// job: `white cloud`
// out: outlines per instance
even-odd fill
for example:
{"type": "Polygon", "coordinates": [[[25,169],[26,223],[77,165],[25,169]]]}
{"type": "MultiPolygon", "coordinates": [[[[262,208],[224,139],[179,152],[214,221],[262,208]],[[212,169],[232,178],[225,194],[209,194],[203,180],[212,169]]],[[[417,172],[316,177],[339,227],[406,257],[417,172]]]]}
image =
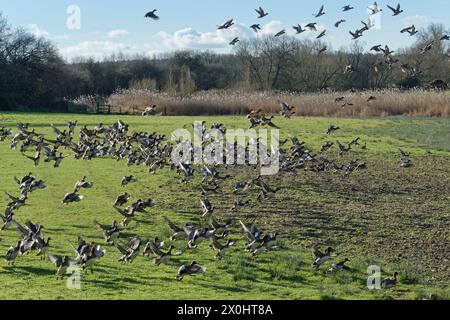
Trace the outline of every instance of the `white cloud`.
{"type": "Polygon", "coordinates": [[[27,30],[32,34],[37,37],[41,37],[50,40],[68,40],[70,36],[66,35],[52,35],[47,31],[39,27],[38,25],[34,24],[30,24],[27,26],[27,30]]]}
{"type": "Polygon", "coordinates": [[[37,37],[41,37],[48,38],[50,35],[47,31],[40,28],[35,24],[29,24],[27,27],[28,31],[37,37]]]}
{"type": "Polygon", "coordinates": [[[417,27],[424,27],[429,24],[432,20],[430,16],[414,15],[416,16],[409,16],[402,19],[402,22],[405,27],[407,26],[411,26],[413,24],[417,27]]]}
{"type": "Polygon", "coordinates": [[[157,35],[162,41],[163,47],[170,49],[177,49],[200,48],[218,48],[226,46],[231,39],[234,33],[232,29],[227,30],[231,32],[226,32],[223,30],[217,30],[213,32],[199,32],[190,27],[178,30],[173,34],[169,34],[165,32],[161,31],[157,35]]]}
{"type": "Polygon", "coordinates": [[[130,34],[127,30],[117,29],[115,30],[113,30],[107,33],[108,37],[111,38],[121,37],[126,36],[130,34]]]}
{"type": "MultiPolygon", "coordinates": [[[[242,40],[249,40],[257,37],[274,35],[285,28],[287,35],[294,36],[296,32],[291,26],[285,26],[281,21],[273,20],[261,26],[261,30],[257,33],[253,32],[248,25],[241,23],[237,23],[228,29],[224,30],[217,30],[205,32],[198,31],[190,27],[175,31],[173,34],[162,31],[156,34],[154,42],[145,44],[144,47],[146,51],[155,52],[161,52],[185,49],[210,49],[219,52],[227,52],[230,48],[229,43],[234,37],[238,37],[242,40]]],[[[308,38],[315,38],[319,34],[308,30],[301,35],[308,38]]],[[[317,25],[318,33],[326,27],[322,25],[317,25]]]]}
{"type": "MultiPolygon", "coordinates": [[[[61,48],[61,53],[67,58],[80,57],[93,57],[97,59],[116,53],[121,52],[127,54],[142,53],[150,55],[160,53],[172,52],[178,50],[211,50],[218,53],[229,53],[233,47],[229,45],[230,41],[236,37],[242,40],[248,40],[264,36],[272,36],[285,28],[287,35],[296,37],[299,39],[314,39],[321,31],[325,29],[325,25],[317,25],[318,32],[313,32],[308,30],[300,35],[296,35],[295,31],[291,25],[284,25],[281,21],[273,20],[265,24],[261,24],[261,29],[257,34],[249,27],[251,26],[241,23],[237,23],[228,29],[224,30],[216,30],[204,32],[198,31],[193,28],[189,27],[178,30],[172,33],[161,31],[154,35],[152,41],[147,43],[136,45],[130,45],[110,40],[104,41],[84,41],[72,46],[61,48]]],[[[121,36],[129,35],[129,31],[117,29],[107,33],[108,37],[112,39],[121,36]]],[[[328,30],[327,36],[332,37],[332,30],[328,30]]],[[[307,24],[302,22],[301,25],[307,24]]]]}
{"type": "Polygon", "coordinates": [[[130,45],[109,41],[85,41],[77,44],[77,45],[61,48],[61,52],[64,56],[68,58],[79,57],[88,57],[101,58],[111,54],[120,52],[125,53],[130,53],[135,47],[130,45]]]}

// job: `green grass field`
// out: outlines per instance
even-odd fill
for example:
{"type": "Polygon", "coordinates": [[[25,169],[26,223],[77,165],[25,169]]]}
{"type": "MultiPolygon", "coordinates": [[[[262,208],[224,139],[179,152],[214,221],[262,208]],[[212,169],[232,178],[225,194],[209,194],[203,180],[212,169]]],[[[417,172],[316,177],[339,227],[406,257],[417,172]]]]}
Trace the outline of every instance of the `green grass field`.
{"type": "MultiPolygon", "coordinates": [[[[120,185],[121,176],[133,174],[140,181],[125,188],[134,201],[142,197],[151,197],[156,204],[149,215],[138,215],[129,233],[147,239],[161,237],[168,243],[170,233],[161,216],[166,215],[178,224],[202,221],[197,185],[200,177],[185,185],[179,184],[180,176],[165,168],[151,176],[145,167],[130,166],[110,159],[76,160],[71,157],[64,159],[59,169],[42,162],[37,168],[17,150],[11,150],[7,141],[0,143],[0,204],[5,205],[9,202],[4,190],[16,195],[19,191],[13,176],[21,177],[31,171],[39,179],[46,180],[47,188],[31,193],[26,206],[17,211],[16,220],[23,222],[28,219],[45,226],[44,235],[52,238],[50,253],[73,256],[68,240],[75,244],[78,236],[100,243],[108,252],[94,267],[94,273],[82,273],[80,290],[67,290],[66,281],[54,279],[54,265],[32,254],[18,257],[14,266],[9,266],[1,259],[0,264],[0,299],[423,299],[432,296],[449,300],[450,182],[450,118],[375,118],[365,119],[295,118],[288,120],[278,117],[273,121],[281,127],[281,138],[294,134],[310,148],[317,151],[327,137],[325,133],[329,124],[333,123],[343,128],[330,139],[346,142],[358,137],[368,146],[366,151],[358,149],[343,159],[357,159],[368,162],[369,168],[345,178],[337,174],[318,174],[300,171],[296,174],[283,174],[267,178],[268,183],[283,187],[274,197],[261,204],[254,200],[252,206],[236,214],[240,219],[253,221],[264,232],[279,232],[282,250],[265,252],[255,260],[243,250],[244,238],[240,228],[235,228],[231,237],[239,240],[223,260],[217,261],[207,242],[175,259],[172,265],[155,266],[149,257],[139,256],[132,264],[124,265],[116,260],[121,256],[116,248],[105,245],[100,231],[93,224],[94,218],[104,225],[122,217],[111,208],[115,197],[125,191],[120,185]],[[321,249],[331,244],[342,258],[349,257],[351,270],[332,275],[323,273],[331,262],[317,271],[312,271],[309,244],[313,238],[319,242],[321,249]],[[383,279],[395,271],[399,271],[399,285],[394,289],[370,291],[366,288],[367,268],[370,264],[382,267],[383,279]],[[81,192],[85,197],[81,202],[67,206],[61,204],[62,199],[85,174],[95,187],[81,192]],[[205,274],[189,277],[178,283],[175,278],[179,265],[194,260],[208,269],[205,274]],[[400,168],[399,147],[411,152],[415,167],[407,169],[400,168]]],[[[130,131],[160,132],[169,136],[175,128],[190,128],[194,120],[205,120],[209,126],[214,122],[222,122],[228,128],[247,128],[248,120],[243,117],[169,117],[147,118],[115,115],[23,114],[0,113],[0,126],[15,128],[16,122],[29,122],[33,128],[54,138],[50,122],[62,129],[69,120],[79,120],[77,131],[84,125],[92,127],[99,123],[110,124],[120,119],[130,125],[130,131]]],[[[208,197],[215,206],[218,218],[233,215],[230,210],[234,198],[230,195],[213,195],[208,197]]],[[[18,240],[17,233],[12,229],[0,233],[0,256],[18,240]]],[[[243,181],[258,174],[246,169],[235,169],[236,178],[225,182],[224,188],[231,192],[234,180],[243,181]]],[[[180,249],[186,244],[180,240],[174,244],[180,249]]],[[[333,148],[330,157],[338,152],[333,148]]]]}

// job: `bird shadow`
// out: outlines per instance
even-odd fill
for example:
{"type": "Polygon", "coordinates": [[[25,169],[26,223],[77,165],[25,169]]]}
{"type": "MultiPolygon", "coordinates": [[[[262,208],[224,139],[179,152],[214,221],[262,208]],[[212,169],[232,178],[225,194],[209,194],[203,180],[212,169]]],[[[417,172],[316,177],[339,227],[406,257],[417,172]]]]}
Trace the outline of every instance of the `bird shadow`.
{"type": "Polygon", "coordinates": [[[9,273],[15,274],[19,273],[20,274],[26,274],[47,275],[53,275],[55,272],[49,269],[40,268],[36,267],[28,266],[21,266],[13,265],[15,266],[11,266],[3,267],[4,271],[5,270],[9,273]]]}
{"type": "Polygon", "coordinates": [[[234,286],[230,286],[220,285],[214,284],[202,283],[202,287],[208,287],[212,289],[219,290],[221,290],[229,292],[247,292],[250,290],[240,287],[234,286]]]}

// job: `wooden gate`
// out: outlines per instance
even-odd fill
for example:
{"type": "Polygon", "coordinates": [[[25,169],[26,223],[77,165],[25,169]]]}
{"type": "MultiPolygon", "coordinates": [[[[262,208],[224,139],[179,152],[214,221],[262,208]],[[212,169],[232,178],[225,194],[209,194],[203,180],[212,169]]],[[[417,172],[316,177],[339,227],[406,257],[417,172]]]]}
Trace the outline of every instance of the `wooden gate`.
{"type": "Polygon", "coordinates": [[[105,113],[110,114],[111,112],[111,106],[107,104],[101,104],[98,102],[97,101],[96,113],[105,113]]]}

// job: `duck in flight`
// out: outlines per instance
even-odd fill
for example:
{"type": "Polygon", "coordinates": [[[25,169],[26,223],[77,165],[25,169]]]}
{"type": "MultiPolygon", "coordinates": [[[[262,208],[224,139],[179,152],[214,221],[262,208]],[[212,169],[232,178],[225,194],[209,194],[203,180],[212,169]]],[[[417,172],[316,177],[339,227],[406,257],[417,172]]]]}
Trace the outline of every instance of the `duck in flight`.
{"type": "Polygon", "coordinates": [[[341,24],[347,21],[342,19],[338,21],[334,24],[334,25],[337,29],[340,25],[341,24]]]}
{"type": "Polygon", "coordinates": [[[150,12],[146,13],[145,18],[150,18],[154,20],[158,20],[160,19],[159,16],[158,16],[154,13],[158,10],[157,9],[153,9],[155,10],[149,11],[150,12]]]}
{"type": "Polygon", "coordinates": [[[316,25],[318,24],[316,23],[308,23],[305,27],[305,28],[309,28],[310,31],[317,31],[316,25]]]}
{"type": "Polygon", "coordinates": [[[409,33],[410,36],[413,36],[419,32],[416,29],[415,25],[412,25],[412,26],[405,28],[400,31],[401,33],[405,33],[405,32],[409,33]]]}
{"type": "Polygon", "coordinates": [[[240,41],[238,37],[235,37],[229,44],[229,45],[233,45],[234,46],[235,45],[240,41]]]}
{"type": "Polygon", "coordinates": [[[362,34],[360,30],[356,30],[355,32],[349,31],[350,35],[352,35],[353,39],[352,37],[352,40],[355,40],[361,37],[362,37],[363,34],[362,34]]]}
{"type": "Polygon", "coordinates": [[[227,29],[233,25],[234,25],[234,19],[231,19],[227,21],[221,25],[217,27],[218,30],[227,29]]]}
{"type": "Polygon", "coordinates": [[[378,6],[377,2],[373,2],[375,3],[373,5],[368,7],[368,9],[372,11],[372,15],[374,15],[379,13],[383,10],[378,6]]]}
{"type": "Polygon", "coordinates": [[[296,30],[297,35],[298,34],[302,33],[306,31],[306,29],[303,29],[301,25],[299,24],[296,26],[291,27],[295,30],[296,30]]]}
{"type": "Polygon", "coordinates": [[[274,37],[278,37],[285,34],[285,29],[282,30],[274,35],[274,37]]]}
{"type": "Polygon", "coordinates": [[[319,39],[323,37],[324,35],[325,37],[326,31],[327,30],[323,30],[316,38],[317,39],[319,39]]]}
{"type": "Polygon", "coordinates": [[[260,29],[261,30],[260,24],[254,24],[251,26],[250,27],[253,31],[257,33],[260,29]]]}
{"type": "Polygon", "coordinates": [[[258,14],[259,15],[258,18],[262,18],[268,15],[270,13],[265,12],[263,8],[261,7],[257,8],[259,9],[255,9],[255,10],[258,14]]]}
{"type": "Polygon", "coordinates": [[[323,4],[320,8],[318,13],[314,15],[316,18],[321,16],[324,15],[325,15],[324,9],[324,5],[323,4]]]}
{"type": "Polygon", "coordinates": [[[402,13],[403,12],[405,11],[401,9],[401,7],[400,3],[398,3],[396,8],[394,8],[388,5],[387,6],[392,12],[393,10],[393,16],[396,16],[402,13]]]}
{"type": "Polygon", "coordinates": [[[343,7],[342,8],[344,12],[349,11],[354,9],[355,8],[350,5],[347,5],[343,7]]]}

